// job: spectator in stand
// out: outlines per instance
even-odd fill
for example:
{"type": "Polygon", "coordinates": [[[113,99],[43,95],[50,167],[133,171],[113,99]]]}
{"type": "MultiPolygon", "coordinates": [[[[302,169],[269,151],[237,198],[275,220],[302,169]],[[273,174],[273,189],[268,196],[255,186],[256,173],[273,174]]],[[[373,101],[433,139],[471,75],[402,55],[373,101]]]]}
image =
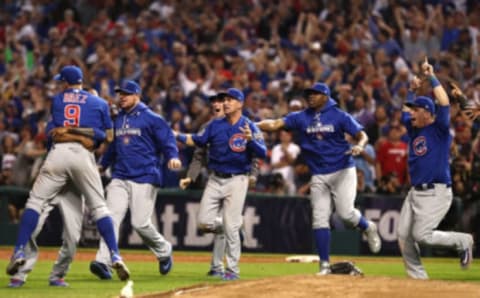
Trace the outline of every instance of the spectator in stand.
{"type": "Polygon", "coordinates": [[[374,116],[375,120],[374,124],[366,128],[367,135],[369,136],[369,139],[372,144],[376,144],[377,140],[383,136],[383,132],[389,121],[389,117],[386,110],[385,106],[381,105],[377,105],[375,109],[374,116]]]}
{"type": "MultiPolygon", "coordinates": [[[[73,63],[83,68],[85,84],[94,86],[101,95],[111,101],[112,91],[121,77],[137,80],[145,91],[145,100],[151,108],[165,117],[172,125],[196,132],[202,117],[202,99],[232,86],[241,89],[246,95],[244,113],[256,121],[270,116],[279,118],[296,109],[301,109],[306,105],[301,97],[303,90],[318,80],[329,82],[341,108],[358,116],[358,120],[364,124],[372,146],[381,138],[388,138],[389,123],[399,120],[398,104],[405,99],[405,91],[411,74],[419,71],[418,61],[428,52],[435,64],[440,81],[456,80],[471,102],[480,102],[480,80],[475,76],[480,72],[479,34],[480,2],[469,1],[457,6],[440,1],[373,1],[348,1],[349,6],[329,0],[325,5],[310,1],[279,4],[275,1],[226,3],[207,6],[205,0],[178,3],[174,1],[130,1],[126,3],[90,1],[85,5],[70,5],[71,1],[30,1],[26,4],[0,5],[5,26],[0,27],[0,139],[9,134],[17,144],[25,144],[35,138],[21,133],[21,127],[30,126],[34,137],[49,117],[49,96],[55,93],[54,87],[45,84],[62,66],[73,63]]],[[[476,191],[475,165],[477,160],[470,145],[479,128],[477,123],[459,116],[452,104],[451,131],[456,133],[457,149],[466,153],[464,161],[451,163],[453,172],[460,164],[472,169],[471,174],[458,180],[466,191],[464,200],[478,200],[480,191],[476,191]]],[[[302,162],[300,154],[295,163],[294,177],[298,194],[307,194],[309,175],[302,162]]],[[[262,172],[257,191],[266,190],[272,170],[268,162],[261,165],[262,172]]],[[[279,141],[276,135],[267,135],[270,148],[279,141]]],[[[181,158],[190,159],[191,151],[183,150],[181,158]]],[[[369,175],[362,172],[368,190],[369,175]]],[[[395,191],[395,183],[390,183],[389,192],[395,191]]],[[[400,177],[390,177],[386,180],[396,182],[400,177]]]]}
{"type": "Polygon", "coordinates": [[[381,179],[387,177],[386,181],[391,181],[391,177],[395,177],[400,185],[404,185],[407,181],[407,162],[408,145],[400,139],[405,132],[405,128],[398,123],[391,123],[388,130],[388,134],[386,139],[382,139],[377,142],[377,149],[376,176],[380,183],[386,179],[381,179]]]}
{"type": "MultiPolygon", "coordinates": [[[[14,178],[13,168],[16,161],[17,157],[15,153],[15,141],[10,135],[6,135],[2,141],[2,151],[1,170],[1,174],[0,178],[1,184],[6,185],[14,185],[13,177],[14,178]]],[[[18,223],[20,219],[22,208],[23,210],[25,201],[21,202],[15,197],[8,197],[8,208],[10,220],[13,223],[18,223]]]]}
{"type": "MultiPolygon", "coordinates": [[[[375,172],[376,156],[374,147],[371,144],[367,143],[364,150],[358,155],[353,157],[355,164],[357,172],[357,178],[362,179],[357,182],[357,190],[363,193],[367,193],[374,192],[376,188],[375,183],[375,172]]],[[[350,144],[354,145],[354,141],[350,135],[346,134],[345,136],[347,140],[350,144]]]]}
{"type": "Polygon", "coordinates": [[[287,188],[287,193],[290,195],[294,195],[296,192],[296,187],[294,179],[294,165],[297,157],[300,153],[300,147],[296,144],[292,142],[292,133],[282,129],[279,133],[279,137],[280,143],[274,146],[271,153],[271,158],[270,160],[272,169],[272,174],[280,173],[283,178],[283,181],[287,188]]]}

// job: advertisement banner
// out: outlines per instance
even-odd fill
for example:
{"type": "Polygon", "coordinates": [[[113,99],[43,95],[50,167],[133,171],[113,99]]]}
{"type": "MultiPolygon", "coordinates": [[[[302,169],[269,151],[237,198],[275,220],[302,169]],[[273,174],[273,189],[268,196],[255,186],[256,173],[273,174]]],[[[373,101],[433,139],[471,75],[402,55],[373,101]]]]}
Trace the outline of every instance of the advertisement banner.
{"type": "MultiPolygon", "coordinates": [[[[292,197],[276,197],[250,193],[246,201],[244,211],[244,223],[241,230],[242,246],[244,251],[258,252],[299,253],[311,253],[315,251],[314,241],[312,236],[310,204],[308,198],[292,197]]],[[[197,215],[201,193],[196,191],[184,192],[176,190],[169,191],[163,190],[158,197],[155,211],[152,216],[153,223],[164,237],[173,244],[175,250],[210,250],[213,242],[213,234],[202,234],[197,229],[197,215]]],[[[381,255],[399,255],[396,233],[403,197],[395,196],[375,196],[362,196],[357,199],[357,206],[367,218],[377,223],[383,244],[381,255]]],[[[346,228],[335,214],[332,218],[332,253],[351,254],[369,254],[368,246],[365,238],[361,236],[360,232],[346,228]]],[[[53,212],[39,238],[39,245],[60,245],[61,225],[61,218],[57,212],[53,212]]],[[[134,232],[130,223],[130,216],[128,212],[120,230],[119,243],[121,247],[144,247],[141,238],[134,232]]],[[[86,215],[82,235],[81,246],[94,247],[98,244],[99,235],[96,229],[95,223],[90,217],[86,215]]]]}

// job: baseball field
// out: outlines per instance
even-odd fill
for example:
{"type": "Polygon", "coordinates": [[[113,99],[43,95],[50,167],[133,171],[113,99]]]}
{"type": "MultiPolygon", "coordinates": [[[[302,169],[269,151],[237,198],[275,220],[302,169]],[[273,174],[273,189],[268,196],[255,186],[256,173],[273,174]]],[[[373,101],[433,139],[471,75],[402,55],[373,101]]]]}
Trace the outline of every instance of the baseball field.
{"type": "MultiPolygon", "coordinates": [[[[286,255],[274,254],[243,254],[240,264],[241,270],[241,280],[232,282],[224,282],[219,279],[205,276],[209,266],[210,254],[205,252],[174,252],[174,269],[166,276],[159,276],[157,262],[148,250],[124,250],[123,255],[131,271],[135,297],[278,297],[387,297],[391,298],[398,297],[480,297],[480,264],[475,260],[469,270],[461,271],[457,258],[425,258],[424,262],[432,280],[426,281],[406,279],[400,257],[358,257],[334,256],[331,261],[351,260],[366,273],[364,277],[332,275],[323,277],[314,275],[318,270],[318,263],[289,263],[285,261],[286,255]]],[[[116,279],[109,281],[100,281],[88,272],[89,261],[93,259],[95,250],[81,249],[78,253],[66,280],[71,286],[67,288],[53,288],[48,286],[48,275],[56,255],[56,248],[41,248],[40,260],[24,286],[19,289],[7,289],[8,277],[4,272],[0,280],[0,297],[45,297],[52,298],[83,297],[118,297],[125,283],[116,279]]],[[[11,247],[0,247],[0,268],[5,269],[11,251],[11,247]]]]}

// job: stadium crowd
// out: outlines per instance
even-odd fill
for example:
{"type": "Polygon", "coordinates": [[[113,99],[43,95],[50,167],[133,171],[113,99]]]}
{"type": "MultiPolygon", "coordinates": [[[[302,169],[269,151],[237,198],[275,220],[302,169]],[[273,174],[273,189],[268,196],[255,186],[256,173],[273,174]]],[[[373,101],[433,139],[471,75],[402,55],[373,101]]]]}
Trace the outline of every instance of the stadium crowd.
{"type": "MultiPolygon", "coordinates": [[[[408,190],[407,147],[406,130],[399,120],[412,76],[419,72],[419,64],[427,55],[444,87],[451,81],[456,82],[474,105],[480,102],[480,2],[468,0],[445,0],[401,1],[376,0],[310,1],[306,0],[158,1],[137,0],[97,1],[39,0],[23,1],[5,0],[0,5],[0,113],[1,166],[0,185],[30,186],[46,153],[46,136],[44,132],[49,115],[49,99],[58,89],[52,78],[63,65],[74,64],[83,69],[85,87],[93,88],[111,104],[113,116],[116,111],[115,87],[121,78],[137,80],[144,91],[142,100],[168,121],[173,129],[185,132],[195,132],[211,116],[207,97],[230,87],[240,88],[246,95],[244,114],[256,121],[269,118],[276,118],[306,107],[302,91],[318,80],[327,83],[332,91],[332,97],[364,126],[369,137],[369,143],[362,155],[356,158],[359,192],[368,193],[401,194],[408,190]]],[[[476,217],[480,195],[480,136],[478,123],[471,121],[460,112],[457,103],[451,103],[451,132],[454,137],[452,167],[454,193],[462,199],[465,211],[463,226],[471,226],[476,217]]],[[[265,134],[269,158],[261,162],[255,191],[286,195],[307,195],[310,176],[294,136],[288,131],[265,134]]],[[[183,173],[172,173],[165,181],[165,186],[176,187],[183,173]]],[[[188,166],[192,151],[179,144],[183,165],[188,166]]]]}

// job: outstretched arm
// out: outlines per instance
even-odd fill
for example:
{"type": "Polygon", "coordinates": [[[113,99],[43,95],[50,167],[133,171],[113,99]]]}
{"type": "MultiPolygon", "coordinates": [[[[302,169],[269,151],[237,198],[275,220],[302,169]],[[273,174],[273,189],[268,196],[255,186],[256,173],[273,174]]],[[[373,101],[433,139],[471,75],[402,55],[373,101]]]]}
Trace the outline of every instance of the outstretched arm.
{"type": "Polygon", "coordinates": [[[195,144],[192,138],[191,134],[185,134],[174,131],[174,135],[176,139],[180,142],[185,144],[188,146],[195,146],[195,144]]]}
{"type": "Polygon", "coordinates": [[[285,125],[283,118],[278,118],[280,119],[274,119],[264,120],[256,123],[257,126],[260,130],[269,132],[278,130],[284,127],[285,125]]]}

